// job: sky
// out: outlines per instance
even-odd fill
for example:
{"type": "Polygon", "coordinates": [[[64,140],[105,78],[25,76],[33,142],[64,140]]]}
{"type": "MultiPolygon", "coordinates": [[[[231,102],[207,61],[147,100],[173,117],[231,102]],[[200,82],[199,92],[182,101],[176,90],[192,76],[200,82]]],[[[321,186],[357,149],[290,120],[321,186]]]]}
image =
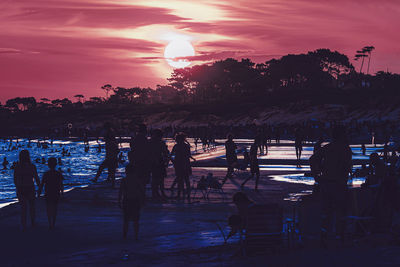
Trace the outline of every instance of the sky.
{"type": "MultiPolygon", "coordinates": [[[[400,73],[400,36],[398,27],[400,23],[400,1],[396,0],[234,0],[227,1],[213,0],[165,0],[159,1],[147,0],[0,0],[0,100],[3,104],[9,98],[20,96],[46,97],[51,99],[67,97],[72,99],[75,94],[82,94],[87,98],[93,96],[105,96],[100,87],[105,84],[126,87],[138,86],[155,88],[157,84],[165,84],[173,69],[164,59],[164,49],[171,41],[182,38],[191,42],[196,52],[192,65],[228,58],[249,58],[258,63],[292,53],[302,53],[320,48],[329,48],[346,54],[352,59],[357,49],[373,44],[376,48],[372,56],[371,67],[372,73],[382,69],[400,73]]],[[[359,69],[359,62],[354,64],[359,69]]]]}

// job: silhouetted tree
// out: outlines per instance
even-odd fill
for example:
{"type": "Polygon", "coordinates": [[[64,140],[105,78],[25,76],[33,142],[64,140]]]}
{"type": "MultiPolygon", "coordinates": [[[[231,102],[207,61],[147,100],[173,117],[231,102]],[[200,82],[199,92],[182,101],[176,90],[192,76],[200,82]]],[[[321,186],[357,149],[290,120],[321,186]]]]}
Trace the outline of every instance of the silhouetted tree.
{"type": "Polygon", "coordinates": [[[105,91],[106,95],[107,100],[109,97],[109,92],[113,90],[113,89],[112,85],[108,84],[104,85],[100,88],[105,91]]]}
{"type": "Polygon", "coordinates": [[[56,99],[51,101],[54,106],[56,107],[63,108],[72,106],[72,101],[67,98],[63,98],[65,99],[56,99]]]}
{"type": "Polygon", "coordinates": [[[78,94],[73,97],[77,98],[78,102],[82,103],[82,99],[84,98],[84,95],[80,94],[78,94]]]}
{"type": "Polygon", "coordinates": [[[40,100],[44,103],[49,103],[52,101],[50,99],[46,98],[41,98],[40,100]]]}
{"type": "Polygon", "coordinates": [[[372,51],[376,49],[375,48],[374,46],[366,46],[363,48],[364,52],[365,50],[367,54],[368,52],[368,63],[367,74],[369,74],[370,64],[371,59],[372,55],[372,51]]]}
{"type": "Polygon", "coordinates": [[[362,50],[358,50],[356,53],[355,58],[354,60],[358,61],[361,57],[362,60],[360,68],[360,75],[362,72],[363,67],[364,63],[364,59],[369,56],[365,53],[367,53],[367,51],[364,46],[364,48],[362,50]]]}
{"type": "Polygon", "coordinates": [[[99,97],[90,97],[90,101],[95,103],[100,104],[104,102],[103,98],[99,97]]]}
{"type": "Polygon", "coordinates": [[[7,100],[6,105],[6,107],[10,108],[16,111],[18,110],[20,111],[24,111],[32,109],[36,107],[37,103],[35,98],[33,97],[18,97],[16,98],[15,98],[7,100]]]}

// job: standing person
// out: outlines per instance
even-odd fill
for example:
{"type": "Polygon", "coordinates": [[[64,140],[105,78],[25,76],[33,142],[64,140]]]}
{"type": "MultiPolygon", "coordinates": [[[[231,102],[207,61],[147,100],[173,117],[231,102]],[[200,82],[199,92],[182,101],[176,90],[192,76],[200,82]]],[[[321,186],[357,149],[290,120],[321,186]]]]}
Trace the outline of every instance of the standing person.
{"type": "Polygon", "coordinates": [[[6,157],[4,157],[2,165],[3,165],[3,170],[7,170],[7,167],[9,163],[6,157]]]}
{"type": "Polygon", "coordinates": [[[48,166],[50,170],[49,170],[43,174],[43,177],[39,187],[39,191],[38,195],[39,197],[42,191],[44,185],[45,189],[45,197],[46,201],[47,213],[49,225],[49,229],[54,229],[56,220],[58,203],[61,195],[63,194],[63,181],[64,177],[61,173],[55,169],[57,164],[57,158],[51,157],[48,161],[48,166]]]}
{"type": "Polygon", "coordinates": [[[254,140],[257,145],[258,149],[259,147],[260,153],[262,156],[264,152],[263,143],[263,139],[261,131],[259,129],[259,131],[255,137],[255,140],[254,140]]]}
{"type": "Polygon", "coordinates": [[[145,190],[146,183],[149,183],[150,175],[149,149],[149,142],[147,138],[147,128],[145,124],[139,124],[136,129],[135,136],[130,143],[130,147],[132,152],[132,159],[136,166],[138,166],[138,174],[145,190]]]}
{"type": "Polygon", "coordinates": [[[31,221],[31,225],[34,226],[35,224],[35,189],[34,182],[39,187],[40,182],[35,165],[32,165],[30,155],[28,150],[22,150],[19,155],[19,161],[16,165],[14,169],[14,182],[16,189],[17,197],[21,206],[21,222],[24,231],[26,228],[26,224],[27,210],[29,205],[31,221]]]}
{"type": "Polygon", "coordinates": [[[225,143],[226,154],[226,158],[228,167],[226,176],[223,182],[224,184],[228,178],[232,178],[232,173],[233,175],[235,165],[237,164],[237,156],[236,151],[237,147],[233,140],[233,136],[232,134],[228,134],[227,139],[228,139],[225,143]]]}
{"type": "Polygon", "coordinates": [[[251,146],[250,151],[250,166],[251,176],[248,177],[241,185],[242,189],[244,187],[246,183],[256,175],[255,191],[258,191],[258,185],[260,176],[259,165],[257,156],[258,144],[256,138],[251,146]]]}
{"type": "Polygon", "coordinates": [[[300,128],[297,128],[295,132],[295,143],[296,157],[298,162],[298,166],[300,166],[300,162],[303,146],[303,134],[300,128]]]}
{"type": "Polygon", "coordinates": [[[169,158],[169,151],[166,144],[162,139],[163,134],[160,129],[155,129],[152,133],[150,143],[149,141],[150,153],[150,168],[152,179],[152,197],[155,199],[160,199],[162,194],[162,197],[166,198],[164,190],[164,180],[166,176],[166,168],[168,164],[169,158]]]}
{"type": "Polygon", "coordinates": [[[99,167],[96,175],[94,179],[94,182],[98,182],[97,181],[101,174],[104,169],[107,168],[108,170],[108,176],[107,181],[111,181],[113,188],[115,185],[115,176],[116,170],[118,166],[118,156],[119,152],[118,143],[116,139],[113,131],[110,124],[106,124],[105,127],[106,131],[105,138],[105,150],[106,150],[105,154],[105,159],[101,165],[99,167]]]}
{"type": "Polygon", "coordinates": [[[346,139],[345,129],[341,126],[337,126],[333,129],[332,136],[332,142],[331,142],[323,147],[321,153],[321,170],[320,185],[322,200],[322,216],[321,239],[321,244],[326,247],[328,228],[335,215],[336,219],[336,234],[343,239],[343,237],[345,226],[346,202],[347,185],[348,177],[352,167],[352,153],[346,139]]]}
{"type": "Polygon", "coordinates": [[[311,174],[314,179],[315,183],[313,192],[318,192],[319,190],[319,185],[320,181],[321,173],[322,150],[322,141],[320,138],[314,145],[313,153],[309,159],[310,168],[311,174]]]}
{"type": "Polygon", "coordinates": [[[134,235],[136,240],[138,239],[139,227],[140,212],[143,205],[144,204],[145,194],[140,175],[140,166],[137,165],[134,160],[134,156],[132,151],[128,152],[129,163],[125,168],[126,177],[122,179],[119,192],[118,199],[118,203],[119,207],[123,210],[123,238],[127,237],[128,230],[130,221],[133,221],[134,227],[134,235]]]}
{"type": "Polygon", "coordinates": [[[198,137],[195,137],[194,141],[195,147],[195,153],[197,153],[197,150],[199,139],[198,137]]]}
{"type": "Polygon", "coordinates": [[[366,147],[364,143],[361,145],[362,156],[363,154],[365,157],[366,153],[366,147]]]}
{"type": "Polygon", "coordinates": [[[172,161],[174,165],[176,177],[177,178],[178,188],[177,198],[180,199],[181,191],[184,197],[184,184],[186,184],[186,188],[187,198],[190,202],[190,182],[189,178],[192,173],[190,162],[191,157],[194,161],[195,160],[191,155],[190,149],[190,145],[185,141],[186,136],[182,133],[178,133],[176,137],[176,143],[173,148],[171,152],[172,161]]]}

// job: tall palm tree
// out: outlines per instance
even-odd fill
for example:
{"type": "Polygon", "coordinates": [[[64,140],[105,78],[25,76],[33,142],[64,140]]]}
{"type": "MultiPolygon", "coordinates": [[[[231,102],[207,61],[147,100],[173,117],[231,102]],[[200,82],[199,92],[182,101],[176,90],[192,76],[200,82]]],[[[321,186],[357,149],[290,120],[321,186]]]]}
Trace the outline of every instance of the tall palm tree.
{"type": "Polygon", "coordinates": [[[372,55],[372,51],[376,49],[375,48],[374,46],[366,46],[362,49],[366,51],[367,54],[368,52],[368,61],[367,74],[369,74],[370,64],[371,59],[372,55]]]}
{"type": "Polygon", "coordinates": [[[362,60],[360,68],[360,73],[361,75],[362,71],[364,65],[364,61],[365,57],[367,57],[369,56],[365,53],[367,53],[367,49],[366,51],[364,47],[362,50],[359,50],[356,52],[355,59],[357,61],[361,58],[362,60]]]}

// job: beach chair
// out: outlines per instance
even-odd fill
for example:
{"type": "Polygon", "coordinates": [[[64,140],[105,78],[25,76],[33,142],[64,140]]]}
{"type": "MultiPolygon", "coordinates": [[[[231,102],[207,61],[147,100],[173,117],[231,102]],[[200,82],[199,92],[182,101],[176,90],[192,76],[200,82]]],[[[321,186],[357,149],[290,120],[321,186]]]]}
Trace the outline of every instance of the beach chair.
{"type": "Polygon", "coordinates": [[[270,252],[276,252],[282,246],[283,236],[283,215],[282,208],[277,204],[266,204],[264,205],[253,205],[248,211],[245,235],[245,239],[243,243],[244,249],[243,249],[246,255],[263,254],[270,252]]]}
{"type": "Polygon", "coordinates": [[[219,180],[211,174],[208,174],[207,177],[202,177],[198,182],[195,188],[193,198],[195,198],[198,190],[199,191],[200,191],[204,200],[209,200],[209,194],[213,192],[221,194],[221,195],[224,201],[225,199],[225,193],[222,188],[223,184],[219,182],[219,180]]]}
{"type": "Polygon", "coordinates": [[[197,183],[197,184],[192,191],[193,195],[194,194],[192,198],[194,199],[195,198],[198,191],[200,191],[202,193],[202,197],[205,201],[207,198],[208,185],[207,180],[203,175],[200,180],[197,183]]]}
{"type": "Polygon", "coordinates": [[[222,194],[221,195],[223,200],[225,200],[225,192],[223,190],[223,184],[219,182],[217,178],[213,177],[209,180],[207,196],[207,199],[209,199],[209,195],[211,192],[216,193],[222,194]]]}

